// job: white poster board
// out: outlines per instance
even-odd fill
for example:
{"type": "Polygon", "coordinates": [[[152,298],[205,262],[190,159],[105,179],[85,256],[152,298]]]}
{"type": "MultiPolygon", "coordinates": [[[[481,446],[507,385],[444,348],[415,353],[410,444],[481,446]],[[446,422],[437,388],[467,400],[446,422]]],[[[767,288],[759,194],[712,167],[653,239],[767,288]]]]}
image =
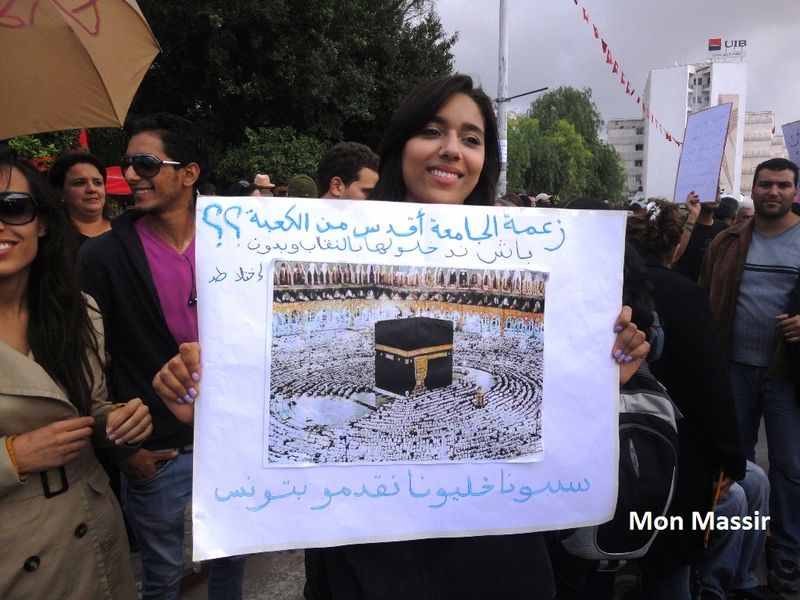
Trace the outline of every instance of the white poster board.
{"type": "Polygon", "coordinates": [[[782,130],[786,147],[788,151],[789,159],[796,164],[800,164],[800,120],[782,125],[782,130]]]}
{"type": "MultiPolygon", "coordinates": [[[[262,551],[432,537],[512,533],[596,524],[612,517],[616,499],[618,448],[618,370],[611,356],[614,323],[620,307],[625,219],[624,211],[571,211],[551,209],[472,207],[304,199],[200,197],[197,206],[196,268],[203,377],[196,407],[193,500],[193,536],[195,560],[262,551]],[[407,310],[407,301],[401,298],[413,272],[426,288],[422,305],[453,320],[453,369],[459,390],[483,376],[469,363],[476,350],[471,331],[487,324],[508,335],[516,357],[533,355],[523,319],[512,319],[504,303],[517,293],[546,294],[541,320],[528,324],[543,343],[536,403],[540,442],[503,459],[501,444],[488,454],[392,454],[405,441],[388,435],[387,456],[353,462],[338,450],[328,462],[313,462],[328,450],[306,453],[293,462],[272,462],[270,433],[292,425],[291,453],[310,446],[294,434],[307,430],[313,446],[323,426],[302,410],[325,393],[346,404],[360,370],[351,366],[360,354],[377,366],[378,342],[373,350],[370,330],[341,329],[340,320],[352,323],[366,314],[363,306],[407,310]],[[392,272],[403,290],[378,291],[354,304],[351,298],[392,272]],[[300,357],[271,378],[275,345],[300,357]],[[316,275],[339,268],[350,273],[326,291],[316,275]],[[324,326],[294,339],[285,335],[324,318],[324,326]],[[285,283],[290,276],[307,284],[295,293],[285,283]],[[513,291],[493,292],[494,278],[513,291]],[[284,387],[271,398],[276,380],[284,387]],[[374,279],[363,279],[374,265],[374,279]]],[[[518,396],[520,382],[531,376],[508,362],[510,374],[492,370],[494,351],[484,353],[482,371],[494,374],[459,409],[470,419],[518,396]]],[[[430,394],[414,392],[374,402],[366,413],[373,425],[388,407],[425,426],[425,412],[407,403],[423,403],[430,394]]],[[[424,447],[442,448],[438,438],[425,440],[424,447]]],[[[372,373],[364,375],[364,385],[372,385],[372,373]]]]}
{"type": "Polygon", "coordinates": [[[688,115],[679,163],[673,200],[676,203],[683,203],[689,193],[693,192],[699,195],[700,202],[712,202],[716,201],[722,162],[732,108],[732,104],[726,103],[688,115]]]}

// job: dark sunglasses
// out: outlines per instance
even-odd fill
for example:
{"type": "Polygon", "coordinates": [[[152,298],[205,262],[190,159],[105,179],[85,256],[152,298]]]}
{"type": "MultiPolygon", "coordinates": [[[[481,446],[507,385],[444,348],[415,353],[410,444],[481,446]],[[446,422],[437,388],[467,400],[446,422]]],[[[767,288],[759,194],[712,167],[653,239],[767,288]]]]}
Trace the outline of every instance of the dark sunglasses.
{"type": "Polygon", "coordinates": [[[185,164],[175,161],[162,160],[151,154],[124,155],[120,161],[120,165],[123,175],[128,168],[132,166],[137,176],[148,178],[154,177],[160,172],[162,165],[170,165],[176,168],[183,166],[185,164]]]}
{"type": "Polygon", "coordinates": [[[23,225],[32,222],[36,216],[37,212],[36,202],[32,196],[26,193],[18,192],[2,192],[0,195],[0,221],[7,225],[23,225]]]}

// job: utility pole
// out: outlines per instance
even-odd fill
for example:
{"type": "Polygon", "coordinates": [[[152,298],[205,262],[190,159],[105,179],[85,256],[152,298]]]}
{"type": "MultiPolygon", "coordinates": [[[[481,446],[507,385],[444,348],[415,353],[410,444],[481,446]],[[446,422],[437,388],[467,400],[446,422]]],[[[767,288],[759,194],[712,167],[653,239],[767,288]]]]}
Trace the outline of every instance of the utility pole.
{"type": "Polygon", "coordinates": [[[506,0],[499,0],[499,45],[498,68],[498,92],[497,109],[498,131],[500,158],[500,171],[497,188],[497,197],[505,195],[507,186],[507,149],[508,145],[507,134],[507,108],[508,80],[507,65],[508,43],[507,10],[506,0]]]}
{"type": "Polygon", "coordinates": [[[507,129],[507,103],[513,99],[547,90],[546,86],[538,89],[508,97],[508,74],[507,70],[508,36],[506,0],[499,0],[500,4],[499,23],[498,87],[498,97],[494,99],[497,105],[498,140],[500,156],[500,171],[496,193],[498,198],[507,192],[507,152],[508,148],[507,129]]]}

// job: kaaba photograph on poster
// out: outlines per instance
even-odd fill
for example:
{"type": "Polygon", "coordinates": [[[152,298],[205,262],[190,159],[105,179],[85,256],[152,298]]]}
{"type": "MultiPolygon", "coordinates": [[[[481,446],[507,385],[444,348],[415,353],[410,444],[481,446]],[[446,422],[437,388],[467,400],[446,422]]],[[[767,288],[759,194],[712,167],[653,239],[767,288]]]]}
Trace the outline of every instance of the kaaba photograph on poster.
{"type": "Polygon", "coordinates": [[[545,291],[548,274],[529,270],[499,270],[281,261],[273,265],[272,337],[266,461],[271,465],[353,463],[478,461],[541,458],[543,449],[542,402],[545,291]]]}

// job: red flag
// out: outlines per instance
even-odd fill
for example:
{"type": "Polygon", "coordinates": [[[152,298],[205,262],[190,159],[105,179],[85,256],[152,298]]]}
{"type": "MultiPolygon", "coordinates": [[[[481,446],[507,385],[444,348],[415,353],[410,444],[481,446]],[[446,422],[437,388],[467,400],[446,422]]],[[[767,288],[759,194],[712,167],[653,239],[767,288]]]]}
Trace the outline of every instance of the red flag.
{"type": "Polygon", "coordinates": [[[621,73],[620,84],[624,84],[626,83],[626,79],[624,73],[624,71],[621,71],[621,73]]]}
{"type": "Polygon", "coordinates": [[[773,125],[771,132],[774,136],[775,132],[775,128],[773,125]]]}
{"type": "Polygon", "coordinates": [[[615,61],[613,62],[612,73],[617,73],[618,71],[618,65],[617,61],[615,61]]]}
{"type": "Polygon", "coordinates": [[[596,26],[594,25],[592,25],[595,39],[599,39],[599,32],[596,26]]]}
{"type": "Polygon", "coordinates": [[[672,141],[672,137],[670,133],[668,132],[667,131],[666,136],[667,141],[672,141]]]}
{"type": "Polygon", "coordinates": [[[578,4],[578,0],[573,0],[575,5],[577,6],[578,4]]]}
{"type": "Polygon", "coordinates": [[[630,81],[626,82],[626,92],[627,94],[632,95],[633,91],[630,85],[630,81]]]}
{"type": "Polygon", "coordinates": [[[608,48],[607,44],[601,37],[601,41],[602,51],[604,54],[607,52],[608,48]]]}
{"type": "Polygon", "coordinates": [[[610,49],[608,49],[606,55],[606,62],[607,64],[611,64],[614,63],[611,53],[610,49]]]}
{"type": "MultiPolygon", "coordinates": [[[[81,148],[88,151],[89,147],[88,142],[88,137],[86,129],[80,129],[78,137],[78,143],[81,148]]],[[[774,134],[774,129],[773,132],[774,134]]]]}
{"type": "Polygon", "coordinates": [[[637,104],[640,104],[641,100],[641,97],[639,96],[638,95],[636,100],[637,104]]]}
{"type": "Polygon", "coordinates": [[[583,19],[588,23],[589,21],[589,17],[586,9],[584,8],[582,8],[583,19]]]}
{"type": "MultiPolygon", "coordinates": [[[[629,95],[633,96],[635,93],[635,89],[633,88],[632,87],[629,93],[629,95]]],[[[638,102],[638,97],[637,99],[637,104],[638,102]]]]}

